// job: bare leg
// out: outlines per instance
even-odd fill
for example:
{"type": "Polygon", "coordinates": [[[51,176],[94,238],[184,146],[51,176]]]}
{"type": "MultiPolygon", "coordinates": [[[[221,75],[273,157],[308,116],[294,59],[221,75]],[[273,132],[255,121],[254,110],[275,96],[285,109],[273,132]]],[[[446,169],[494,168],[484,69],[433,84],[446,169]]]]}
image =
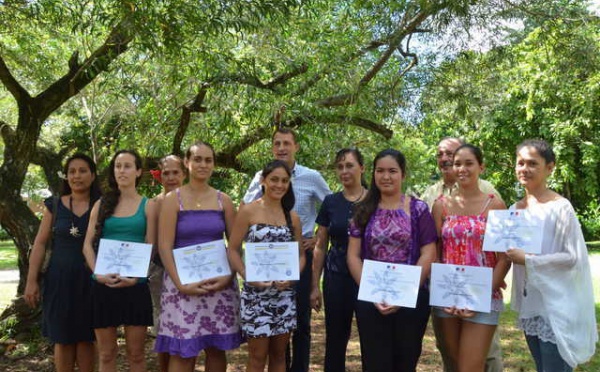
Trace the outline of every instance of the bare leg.
{"type": "Polygon", "coordinates": [[[457,364],[458,366],[459,345],[459,341],[461,338],[461,330],[462,320],[457,318],[440,318],[437,319],[440,330],[442,334],[443,347],[445,351],[447,365],[446,368],[451,371],[458,371],[457,364]]]}
{"type": "Polygon", "coordinates": [[[264,372],[264,370],[269,352],[269,348],[270,338],[266,337],[262,337],[258,338],[248,338],[248,351],[247,372],[264,372]]]}
{"type": "Polygon", "coordinates": [[[196,357],[187,358],[183,358],[177,355],[170,355],[169,358],[168,370],[174,372],[190,372],[194,370],[195,363],[196,357]]]}
{"type": "Polygon", "coordinates": [[[227,364],[226,355],[225,351],[214,348],[208,348],[204,350],[206,355],[205,362],[205,371],[210,372],[226,372],[227,364]]]}
{"type": "Polygon", "coordinates": [[[268,372],[286,372],[286,349],[289,341],[290,333],[285,334],[278,335],[276,336],[270,337],[269,348],[269,361],[268,372]]]}
{"type": "Polygon", "coordinates": [[[130,369],[131,372],[145,372],[146,370],[145,350],[144,350],[147,327],[145,326],[125,326],[125,333],[127,357],[130,369]]]}
{"type": "Polygon", "coordinates": [[[54,361],[55,367],[57,372],[70,372],[74,371],[75,364],[76,350],[76,344],[58,344],[58,343],[54,345],[54,361]]]}
{"type": "Polygon", "coordinates": [[[486,358],[496,326],[492,325],[478,324],[463,320],[461,328],[461,334],[458,359],[459,372],[484,371],[486,358]]]}
{"type": "Polygon", "coordinates": [[[99,358],[99,372],[117,372],[116,363],[116,358],[118,353],[117,336],[117,332],[116,327],[109,327],[107,328],[99,328],[95,329],[95,335],[96,335],[99,358]]]}
{"type": "Polygon", "coordinates": [[[162,372],[168,372],[169,365],[170,355],[169,353],[157,353],[157,359],[159,367],[159,371],[162,372]]]}
{"type": "Polygon", "coordinates": [[[80,372],[93,372],[94,368],[95,354],[95,348],[94,343],[90,342],[80,342],[76,344],[76,363],[78,367],[80,372]]]}

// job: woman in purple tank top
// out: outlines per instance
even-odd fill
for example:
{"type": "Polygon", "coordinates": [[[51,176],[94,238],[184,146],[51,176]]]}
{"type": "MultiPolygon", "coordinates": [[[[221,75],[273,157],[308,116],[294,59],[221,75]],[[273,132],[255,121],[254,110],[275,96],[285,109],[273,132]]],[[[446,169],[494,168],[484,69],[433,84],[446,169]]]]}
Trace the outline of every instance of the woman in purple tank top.
{"type": "Polygon", "coordinates": [[[196,357],[200,351],[204,350],[206,354],[206,371],[226,371],[226,350],[238,348],[242,341],[239,322],[239,289],[232,275],[228,275],[187,284],[182,284],[174,262],[173,249],[224,239],[229,234],[235,214],[235,209],[229,196],[211,187],[208,183],[214,167],[215,154],[211,146],[202,142],[196,142],[186,151],[185,164],[189,174],[189,183],[168,194],[163,201],[159,221],[159,252],[166,272],[161,297],[161,311],[155,351],[170,354],[168,371],[193,371],[196,357]]]}

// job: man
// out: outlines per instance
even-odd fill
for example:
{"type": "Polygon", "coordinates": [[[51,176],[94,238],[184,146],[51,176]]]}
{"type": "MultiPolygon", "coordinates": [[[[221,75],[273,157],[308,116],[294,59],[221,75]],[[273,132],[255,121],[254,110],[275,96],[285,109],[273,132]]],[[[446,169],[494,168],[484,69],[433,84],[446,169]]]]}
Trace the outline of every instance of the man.
{"type": "MultiPolygon", "coordinates": [[[[292,349],[291,367],[288,361],[288,370],[294,372],[307,372],[309,368],[311,335],[310,328],[311,315],[310,302],[310,292],[311,286],[313,250],[315,245],[314,228],[317,212],[317,207],[331,191],[322,176],[316,171],[298,164],[295,159],[295,155],[300,149],[295,133],[287,128],[278,128],[272,136],[272,151],[274,158],[284,161],[292,171],[292,185],[296,201],[293,210],[299,215],[302,225],[302,247],[306,253],[306,265],[296,286],[297,294],[297,316],[298,320],[297,329],[293,334],[292,341],[292,349]]],[[[243,203],[247,204],[259,198],[262,194],[260,184],[261,173],[259,170],[253,179],[243,199],[243,203]]]]}
{"type": "MultiPolygon", "coordinates": [[[[435,201],[440,195],[452,195],[458,188],[456,181],[456,175],[453,170],[453,157],[454,153],[458,147],[465,143],[462,139],[451,137],[446,137],[441,140],[438,145],[436,154],[437,164],[441,174],[441,179],[437,182],[426,189],[421,198],[432,208],[435,201]]],[[[497,328],[491,343],[486,362],[486,372],[498,372],[503,371],[503,364],[499,340],[499,334],[497,328]]],[[[443,336],[438,319],[432,313],[432,322],[436,338],[436,345],[442,357],[445,372],[455,372],[452,367],[441,341],[443,336]]],[[[501,197],[492,184],[487,181],[479,179],[479,187],[481,191],[487,194],[492,194],[501,199],[501,197]]]]}

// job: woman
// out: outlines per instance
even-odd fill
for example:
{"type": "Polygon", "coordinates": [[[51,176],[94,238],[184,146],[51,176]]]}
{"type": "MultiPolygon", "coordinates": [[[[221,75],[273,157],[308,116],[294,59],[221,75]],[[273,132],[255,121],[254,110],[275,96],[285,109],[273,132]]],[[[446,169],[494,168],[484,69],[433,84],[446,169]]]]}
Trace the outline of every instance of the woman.
{"type": "Polygon", "coordinates": [[[66,176],[61,187],[61,196],[55,202],[53,197],[46,200],[43,217],[30,255],[28,276],[24,295],[26,301],[32,308],[36,307],[41,295],[38,282],[40,269],[44,258],[47,240],[52,240],[52,252],[48,268],[44,280],[43,307],[43,333],[54,345],[54,362],[57,372],[74,371],[76,364],[80,371],[92,371],[94,363],[93,329],[91,323],[90,271],[86,268],[82,251],[83,242],[88,223],[91,207],[100,196],[100,190],[94,161],[85,154],[75,154],[66,161],[63,172],[66,176]],[[53,216],[56,212],[56,216],[53,227],[53,216]]]}
{"type": "Polygon", "coordinates": [[[415,371],[421,353],[422,341],[430,312],[429,301],[429,292],[426,286],[426,279],[436,255],[435,243],[437,238],[433,221],[427,205],[422,201],[402,194],[402,184],[406,175],[406,160],[402,153],[393,149],[386,149],[377,154],[375,158],[371,186],[364,200],[358,204],[349,230],[348,267],[353,278],[360,285],[363,263],[363,259],[402,264],[421,266],[420,288],[415,308],[404,308],[383,303],[356,302],[356,313],[364,367],[370,372],[415,371]]]}
{"type": "Polygon", "coordinates": [[[492,194],[487,195],[479,189],[479,177],[484,168],[481,149],[466,143],[456,149],[453,159],[453,170],[457,176],[458,191],[450,197],[442,196],[434,203],[433,214],[437,230],[441,238],[441,263],[487,267],[493,268],[491,313],[474,312],[467,309],[447,308],[437,308],[433,310],[440,321],[440,327],[448,357],[456,370],[463,371],[480,371],[484,369],[486,357],[499,319],[499,314],[503,307],[502,296],[500,289],[510,265],[504,253],[483,252],[482,248],[488,211],[492,209],[506,209],[504,203],[492,194]]]}
{"type": "Polygon", "coordinates": [[[336,173],[343,187],[343,191],[326,196],[320,210],[316,221],[318,225],[317,234],[317,244],[314,252],[311,303],[312,308],[319,311],[321,306],[320,278],[325,263],[325,271],[323,283],[323,294],[325,309],[326,341],[324,372],[345,372],[346,351],[351,332],[352,320],[359,288],[347,269],[348,230],[349,224],[355,205],[363,199],[367,192],[364,180],[364,164],[362,155],[358,149],[341,149],[336,155],[335,160],[336,173]],[[331,249],[328,248],[331,240],[331,249]]]}
{"type": "Polygon", "coordinates": [[[218,371],[225,372],[227,364],[225,351],[238,348],[242,342],[239,323],[239,290],[236,282],[230,275],[183,285],[178,275],[173,256],[173,249],[224,239],[230,232],[235,214],[235,209],[229,196],[211,187],[208,182],[214,169],[215,153],[211,146],[203,142],[196,142],[186,151],[185,164],[189,174],[189,183],[168,194],[163,202],[159,219],[159,251],[166,271],[161,299],[161,309],[159,326],[155,349],[158,353],[170,353],[168,371],[193,371],[196,357],[203,349],[206,354],[206,371],[218,371]]]}
{"type": "Polygon", "coordinates": [[[518,325],[524,332],[538,371],[572,371],[577,365],[590,359],[595,354],[595,345],[598,339],[591,275],[587,250],[579,222],[569,201],[547,187],[547,181],[555,167],[555,154],[547,142],[540,140],[526,140],[517,147],[516,177],[525,190],[525,197],[514,205],[510,209],[525,209],[544,219],[542,250],[540,255],[530,255],[517,248],[508,250],[507,255],[514,265],[513,273],[512,308],[519,312],[518,325]]]}
{"type": "MultiPolygon", "coordinates": [[[[268,358],[268,372],[282,372],[286,370],[285,353],[291,333],[296,327],[296,295],[291,281],[274,281],[272,282],[246,282],[243,287],[241,301],[241,315],[242,331],[247,338],[249,355],[247,363],[247,371],[263,371],[268,358]]],[[[291,172],[286,163],[280,160],[276,160],[266,165],[262,172],[261,185],[263,192],[262,197],[242,208],[238,214],[230,240],[229,258],[232,268],[246,279],[246,272],[240,251],[242,242],[245,238],[247,242],[283,242],[294,241],[298,242],[301,272],[305,262],[305,257],[301,248],[301,224],[298,215],[291,210],[295,201],[291,183],[291,172]]]]}
{"type": "MultiPolygon", "coordinates": [[[[155,221],[156,226],[158,226],[158,219],[163,201],[168,193],[182,186],[186,176],[186,170],[183,161],[179,156],[173,155],[167,155],[158,162],[159,169],[155,171],[151,171],[152,175],[162,184],[162,192],[150,201],[156,204],[154,209],[156,216],[151,216],[155,221]]],[[[149,286],[152,298],[153,308],[153,317],[154,325],[152,328],[152,334],[156,337],[159,321],[161,292],[163,287],[163,281],[164,269],[159,256],[155,254],[153,262],[150,263],[149,279],[149,286]]],[[[168,371],[169,353],[158,353],[157,358],[160,372],[164,372],[168,371]]]]}
{"type": "MultiPolygon", "coordinates": [[[[100,371],[116,371],[116,359],[118,351],[117,338],[117,327],[124,324],[127,356],[131,371],[146,371],[146,365],[144,347],[147,327],[152,325],[152,308],[151,297],[146,279],[124,277],[117,274],[93,275],[92,292],[93,320],[99,355],[100,371]]],[[[98,244],[101,238],[153,244],[155,235],[155,224],[153,219],[147,217],[153,215],[153,203],[147,203],[147,199],[139,194],[136,189],[142,174],[142,162],[138,154],[131,150],[121,150],[114,155],[109,165],[109,191],[93,207],[84,246],[84,254],[88,265],[94,272],[98,244]]]]}

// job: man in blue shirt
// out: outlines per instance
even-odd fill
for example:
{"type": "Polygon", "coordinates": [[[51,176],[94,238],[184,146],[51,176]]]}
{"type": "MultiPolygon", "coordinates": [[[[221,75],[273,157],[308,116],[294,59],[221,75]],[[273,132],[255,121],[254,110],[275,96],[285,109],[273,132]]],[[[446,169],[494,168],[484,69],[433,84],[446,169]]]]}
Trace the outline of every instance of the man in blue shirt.
{"type": "MultiPolygon", "coordinates": [[[[311,317],[310,298],[313,250],[315,246],[314,230],[318,207],[323,201],[326,195],[331,193],[330,189],[322,176],[317,171],[301,165],[296,162],[295,155],[301,147],[297,142],[295,132],[287,128],[278,128],[272,136],[272,151],[274,158],[286,162],[292,172],[292,186],[296,200],[293,210],[299,215],[302,225],[302,246],[306,253],[306,265],[296,286],[297,294],[297,316],[298,320],[297,329],[293,334],[292,341],[292,352],[291,365],[288,365],[288,371],[297,372],[309,372],[311,330],[310,325],[311,317]]],[[[260,185],[261,172],[259,170],[254,177],[243,199],[243,203],[247,204],[261,197],[262,193],[260,185]]]]}

